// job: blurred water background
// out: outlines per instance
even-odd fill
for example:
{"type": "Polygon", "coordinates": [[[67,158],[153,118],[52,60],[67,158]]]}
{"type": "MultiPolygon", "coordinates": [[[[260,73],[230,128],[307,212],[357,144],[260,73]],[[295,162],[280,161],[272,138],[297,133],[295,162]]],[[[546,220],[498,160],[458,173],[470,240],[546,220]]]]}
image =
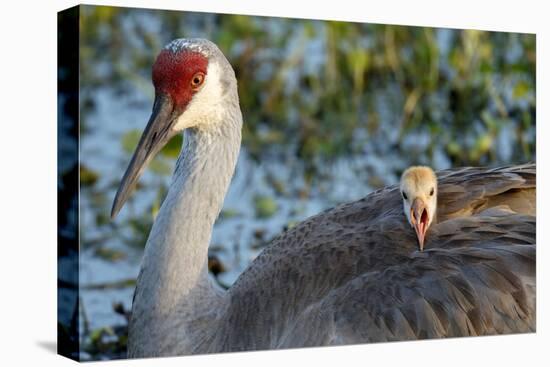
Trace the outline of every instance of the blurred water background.
{"type": "Polygon", "coordinates": [[[214,231],[210,248],[211,270],[221,284],[227,287],[275,235],[307,217],[339,203],[360,199],[376,188],[396,183],[402,170],[413,164],[427,164],[437,169],[468,165],[498,165],[535,160],[535,35],[337,22],[106,7],[82,6],[80,22],[80,113],[81,245],[80,302],[82,358],[87,359],[125,358],[126,336],[126,313],[130,308],[142,252],[151,224],[170,183],[172,170],[182,142],[180,137],[174,138],[145,173],[138,188],[115,221],[109,219],[110,208],[117,186],[151,111],[154,90],[150,80],[151,66],[161,47],[176,37],[205,37],[217,43],[235,68],[244,120],[242,149],[234,178],[214,231]]]}

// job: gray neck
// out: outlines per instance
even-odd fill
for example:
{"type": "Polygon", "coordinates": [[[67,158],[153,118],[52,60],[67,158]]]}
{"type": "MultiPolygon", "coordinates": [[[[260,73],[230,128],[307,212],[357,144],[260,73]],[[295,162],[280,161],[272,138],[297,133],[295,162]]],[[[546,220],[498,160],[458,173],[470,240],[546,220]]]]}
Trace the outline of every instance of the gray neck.
{"type": "MultiPolygon", "coordinates": [[[[202,319],[214,320],[223,307],[223,293],[212,284],[208,274],[207,264],[208,248],[214,223],[221,209],[237,160],[240,146],[242,119],[239,109],[231,115],[226,115],[222,121],[213,123],[207,128],[193,128],[185,131],[184,145],[177,163],[172,183],[149,235],[137,284],[130,326],[129,351],[136,356],[143,354],[156,355],[164,350],[172,350],[178,345],[185,349],[185,341],[180,340],[183,334],[187,335],[189,343],[193,343],[192,330],[191,325],[202,319]]],[[[191,351],[179,350],[183,353],[191,351]]]]}

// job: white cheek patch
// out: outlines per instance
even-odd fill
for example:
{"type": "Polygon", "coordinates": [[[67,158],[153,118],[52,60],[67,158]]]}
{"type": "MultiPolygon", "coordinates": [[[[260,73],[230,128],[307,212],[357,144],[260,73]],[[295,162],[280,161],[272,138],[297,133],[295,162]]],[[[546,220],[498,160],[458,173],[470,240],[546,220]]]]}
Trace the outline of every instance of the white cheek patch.
{"type": "Polygon", "coordinates": [[[179,117],[174,127],[175,131],[181,131],[187,128],[205,124],[211,121],[218,121],[223,111],[221,102],[223,94],[223,89],[220,82],[220,66],[216,63],[210,63],[207,72],[203,87],[194,95],[183,113],[179,117]]]}

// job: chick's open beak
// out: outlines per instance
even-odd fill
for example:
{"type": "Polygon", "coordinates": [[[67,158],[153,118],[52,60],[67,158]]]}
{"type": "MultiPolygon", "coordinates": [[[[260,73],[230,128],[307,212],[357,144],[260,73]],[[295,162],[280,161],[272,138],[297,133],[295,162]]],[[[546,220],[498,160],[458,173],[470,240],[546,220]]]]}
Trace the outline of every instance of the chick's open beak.
{"type": "Polygon", "coordinates": [[[426,205],[422,199],[416,198],[413,202],[411,208],[410,216],[412,224],[416,232],[417,237],[419,242],[420,250],[423,251],[425,236],[427,231],[428,225],[428,210],[426,205]]]}

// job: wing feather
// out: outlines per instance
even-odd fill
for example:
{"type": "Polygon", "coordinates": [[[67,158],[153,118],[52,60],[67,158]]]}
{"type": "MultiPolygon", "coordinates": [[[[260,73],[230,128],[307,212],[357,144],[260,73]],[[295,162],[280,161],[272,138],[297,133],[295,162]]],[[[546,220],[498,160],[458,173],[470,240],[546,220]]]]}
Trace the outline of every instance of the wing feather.
{"type": "Polygon", "coordinates": [[[356,202],[342,205],[311,218],[275,239],[240,277],[230,291],[229,313],[233,318],[219,334],[240,341],[241,345],[227,345],[231,350],[275,348],[371,342],[526,332],[535,331],[536,185],[536,164],[527,164],[493,169],[469,168],[439,172],[438,221],[429,230],[424,252],[418,252],[415,234],[404,218],[398,187],[392,186],[379,190],[356,202]],[[260,333],[251,331],[270,330],[269,337],[251,340],[260,333]]]}

